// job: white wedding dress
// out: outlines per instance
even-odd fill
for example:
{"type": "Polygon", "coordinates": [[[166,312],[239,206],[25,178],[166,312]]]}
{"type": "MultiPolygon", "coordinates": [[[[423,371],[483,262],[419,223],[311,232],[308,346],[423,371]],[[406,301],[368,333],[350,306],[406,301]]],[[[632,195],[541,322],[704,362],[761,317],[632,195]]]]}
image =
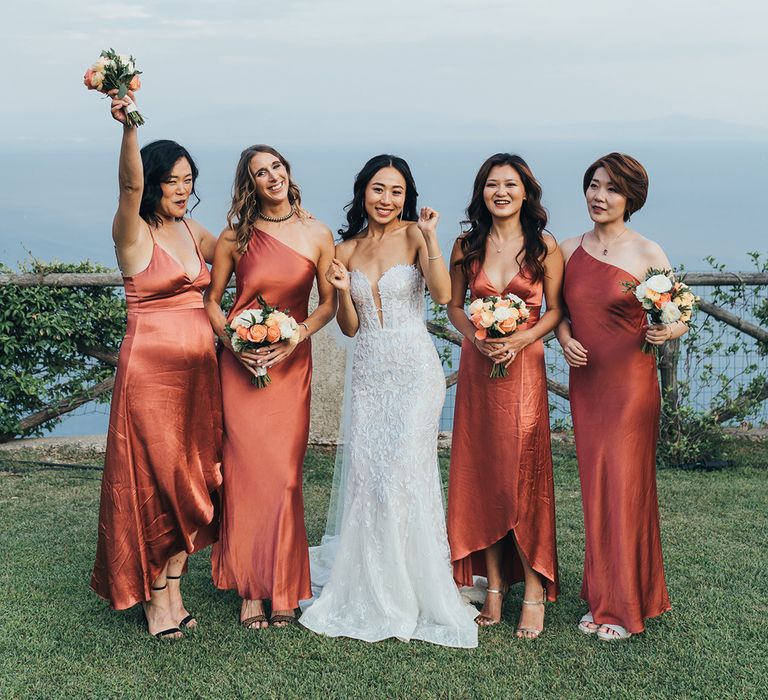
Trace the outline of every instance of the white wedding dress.
{"type": "Polygon", "coordinates": [[[424,322],[424,280],[416,266],[400,264],[387,269],[378,280],[383,326],[379,319],[369,279],[359,271],[351,271],[351,293],[360,322],[348,384],[350,414],[342,460],[337,461],[334,490],[326,534],[321,545],[310,549],[314,599],[299,620],[306,628],[330,636],[344,636],[372,642],[394,637],[404,640],[417,639],[452,647],[477,647],[476,610],[463,602],[452,576],[437,458],[437,436],[445,389],[444,372],[424,322]]]}

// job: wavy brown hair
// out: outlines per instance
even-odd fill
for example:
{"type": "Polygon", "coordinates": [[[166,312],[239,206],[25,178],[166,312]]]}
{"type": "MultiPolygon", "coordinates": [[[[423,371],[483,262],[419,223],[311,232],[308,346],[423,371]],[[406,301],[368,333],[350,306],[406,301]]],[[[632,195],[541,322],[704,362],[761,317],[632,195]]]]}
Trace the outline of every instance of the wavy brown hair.
{"type": "Polygon", "coordinates": [[[243,150],[237,165],[235,177],[232,189],[232,202],[227,215],[227,223],[229,227],[235,234],[238,253],[244,254],[247,249],[248,243],[252,234],[252,228],[260,216],[260,204],[256,191],[256,182],[249,166],[251,159],[258,153],[267,153],[276,157],[285,166],[289,179],[288,202],[295,206],[298,216],[306,215],[301,206],[301,194],[299,186],[292,180],[290,164],[274,147],[258,143],[243,150]]]}
{"type": "Polygon", "coordinates": [[[547,254],[547,247],[543,237],[548,218],[546,210],[541,203],[542,189],[526,162],[520,156],[507,153],[497,153],[488,158],[481,166],[475,178],[471,200],[466,211],[467,218],[461,224],[470,226],[459,240],[463,257],[458,263],[469,281],[474,275],[473,269],[479,270],[484,262],[487,240],[492,224],[492,217],[485,203],[483,193],[490,171],[496,166],[509,165],[518,173],[525,190],[526,198],[523,202],[520,213],[520,219],[524,237],[523,247],[516,257],[522,275],[534,281],[538,281],[544,277],[545,273],[543,262],[547,254]]]}
{"type": "Polygon", "coordinates": [[[617,152],[613,152],[596,160],[586,171],[583,178],[583,190],[585,194],[597,169],[601,167],[605,169],[615,189],[627,199],[623,218],[625,222],[629,221],[632,215],[644,205],[648,196],[649,180],[647,172],[640,162],[628,155],[617,152]]]}

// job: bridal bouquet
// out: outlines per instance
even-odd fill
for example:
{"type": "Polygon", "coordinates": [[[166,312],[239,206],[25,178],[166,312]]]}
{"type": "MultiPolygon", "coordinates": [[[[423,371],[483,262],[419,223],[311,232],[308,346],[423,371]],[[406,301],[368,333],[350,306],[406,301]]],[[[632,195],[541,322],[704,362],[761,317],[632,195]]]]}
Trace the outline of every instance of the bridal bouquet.
{"type": "MultiPolygon", "coordinates": [[[[500,297],[492,296],[477,299],[471,303],[468,310],[471,321],[476,328],[475,338],[481,340],[488,338],[499,338],[507,336],[516,331],[519,325],[527,320],[530,314],[529,310],[523,300],[515,294],[510,293],[500,297]]],[[[490,374],[490,378],[498,378],[507,376],[507,371],[505,365],[495,363],[490,374]]]]}
{"type": "MultiPolygon", "coordinates": [[[[141,82],[139,76],[141,72],[136,69],[133,56],[118,54],[112,49],[102,51],[98,60],[84,73],[84,84],[90,90],[94,90],[106,94],[111,90],[118,89],[118,98],[124,98],[129,90],[135,91],[141,88],[141,82]]],[[[131,105],[125,108],[127,125],[137,127],[146,122],[131,100],[131,105]]]]}
{"type": "MultiPolygon", "coordinates": [[[[298,343],[300,336],[300,329],[294,318],[288,315],[288,310],[280,311],[266,303],[260,295],[256,297],[261,308],[243,310],[230,323],[225,326],[225,330],[231,339],[233,348],[237,352],[258,349],[280,341],[287,340],[292,344],[298,343]]],[[[257,387],[262,388],[270,384],[271,380],[265,367],[257,367],[256,371],[257,375],[252,378],[251,383],[257,387]]]]}
{"type": "MultiPolygon", "coordinates": [[[[652,323],[670,324],[679,321],[688,323],[691,319],[697,298],[686,284],[675,280],[672,271],[652,268],[647,271],[643,282],[629,281],[621,282],[626,291],[633,293],[646,311],[652,323]]],[[[658,347],[644,341],[642,348],[643,352],[658,355],[658,347]]]]}

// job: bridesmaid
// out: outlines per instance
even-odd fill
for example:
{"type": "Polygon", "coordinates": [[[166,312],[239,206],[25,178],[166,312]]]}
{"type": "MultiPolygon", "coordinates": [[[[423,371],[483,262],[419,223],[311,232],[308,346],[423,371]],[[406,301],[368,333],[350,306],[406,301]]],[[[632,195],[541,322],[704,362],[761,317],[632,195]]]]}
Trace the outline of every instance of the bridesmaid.
{"type": "Polygon", "coordinates": [[[307,537],[305,529],[302,490],[302,470],[309,430],[310,384],[312,370],[310,337],[335,316],[336,294],[324,274],[334,256],[332,232],[301,209],[300,190],[291,178],[289,163],[273,147],[256,145],[243,150],[237,167],[227,228],[221,233],[216,248],[212,283],[206,293],[205,302],[210,321],[224,348],[219,353],[224,412],[223,495],[220,538],[212,553],[213,580],[218,589],[235,589],[242,598],[240,621],[248,630],[268,627],[263,601],[271,599],[271,622],[280,628],[294,621],[299,600],[311,598],[307,537]],[[256,352],[235,353],[223,327],[242,310],[258,307],[258,294],[269,304],[287,310],[301,324],[300,344],[276,343],[256,352]],[[226,319],[219,305],[233,270],[237,281],[235,300],[226,319]],[[268,368],[273,383],[263,388],[254,387],[250,381],[258,366],[268,368]],[[318,307],[308,316],[309,295],[316,279],[319,296],[318,307]]]}
{"type": "Polygon", "coordinates": [[[624,292],[621,282],[644,279],[647,269],[672,267],[660,246],[625,225],[646,201],[649,177],[641,164],[630,156],[614,152],[597,160],[587,170],[582,183],[593,228],[581,236],[565,240],[561,246],[566,263],[564,290],[567,317],[556,331],[570,369],[570,398],[582,492],[586,537],[586,547],[581,597],[589,603],[589,612],[581,618],[578,629],[606,641],[624,639],[644,630],[644,619],[658,616],[670,609],[663,568],[655,474],[655,457],[659,423],[660,397],[655,358],[640,349],[644,339],[656,346],[683,335],[688,329],[684,323],[648,325],[645,312],[633,294],[624,292]]]}
{"type": "Polygon", "coordinates": [[[546,377],[542,337],[554,329],[561,320],[562,258],[554,238],[544,231],[548,216],[541,204],[541,187],[521,157],[501,152],[486,159],[477,174],[467,214],[470,229],[456,240],[451,257],[452,294],[447,313],[454,326],[464,335],[456,396],[448,498],[448,529],[455,580],[459,585],[472,586],[474,576],[483,575],[488,577],[488,593],[477,623],[487,627],[501,622],[503,599],[511,582],[526,582],[517,633],[518,638],[536,639],[543,630],[545,600],[556,601],[558,587],[553,478],[546,377]],[[525,325],[506,339],[475,339],[475,328],[464,309],[468,289],[471,299],[513,293],[523,299],[532,313],[525,325]],[[489,377],[494,362],[507,366],[507,378],[493,379],[489,377]],[[540,316],[543,296],[546,300],[546,311],[540,316]]]}
{"type": "Polygon", "coordinates": [[[128,313],[126,333],[120,351],[111,406],[100,506],[96,560],[90,586],[118,611],[142,602],[150,634],[170,639],[182,636],[180,628],[197,626],[183,604],[179,584],[188,554],[207,546],[216,538],[212,494],[220,484],[221,414],[220,393],[213,339],[201,297],[211,278],[205,263],[213,258],[215,239],[202,225],[185,217],[190,198],[194,196],[198,170],[188,151],[173,141],[156,141],[139,150],[135,127],[126,126],[123,109],[129,100],[117,98],[114,90],[111,106],[112,116],[124,125],[119,165],[120,195],[112,231],[117,257],[123,275],[128,313]]]}

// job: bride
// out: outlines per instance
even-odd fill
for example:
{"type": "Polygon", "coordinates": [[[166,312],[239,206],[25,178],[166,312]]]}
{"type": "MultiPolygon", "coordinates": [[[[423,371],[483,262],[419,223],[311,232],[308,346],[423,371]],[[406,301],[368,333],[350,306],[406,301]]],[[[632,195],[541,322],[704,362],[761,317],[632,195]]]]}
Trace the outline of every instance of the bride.
{"type": "Polygon", "coordinates": [[[435,302],[444,303],[450,298],[449,275],[438,246],[436,231],[438,213],[423,207],[415,224],[417,192],[409,167],[402,158],[382,154],[368,161],[356,178],[345,230],[326,278],[339,290],[338,324],[345,336],[357,336],[347,394],[349,403],[348,440],[337,470],[327,533],[320,547],[310,549],[314,600],[299,621],[310,630],[330,636],[345,636],[372,642],[391,637],[422,640],[451,647],[477,647],[476,611],[464,603],[452,578],[437,460],[437,432],[446,388],[441,364],[424,323],[424,283],[435,302]]]}

